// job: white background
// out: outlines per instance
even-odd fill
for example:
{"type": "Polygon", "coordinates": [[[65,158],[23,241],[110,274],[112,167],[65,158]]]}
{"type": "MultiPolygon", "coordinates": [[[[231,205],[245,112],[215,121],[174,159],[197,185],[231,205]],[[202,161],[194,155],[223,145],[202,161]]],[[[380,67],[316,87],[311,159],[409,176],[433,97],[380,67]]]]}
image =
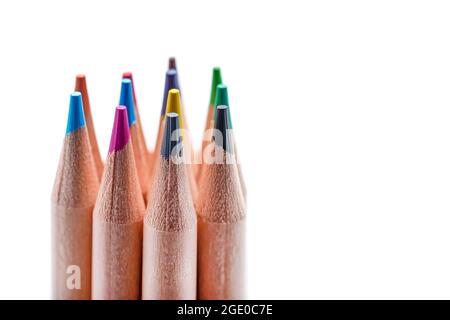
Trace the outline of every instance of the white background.
{"type": "Polygon", "coordinates": [[[86,72],[98,141],[104,158],[109,143],[114,107],[118,103],[121,73],[128,70],[134,73],[137,96],[148,145],[153,146],[161,104],[167,57],[176,56],[188,120],[198,147],[208,105],[212,66],[220,65],[224,81],[228,85],[234,126],[249,193],[248,214],[248,298],[450,298],[450,2],[444,1],[278,1],[176,1],[153,3],[147,1],[1,1],[0,9],[0,298],[50,298],[50,196],[65,130],[69,98],[77,73],[86,72]]]}

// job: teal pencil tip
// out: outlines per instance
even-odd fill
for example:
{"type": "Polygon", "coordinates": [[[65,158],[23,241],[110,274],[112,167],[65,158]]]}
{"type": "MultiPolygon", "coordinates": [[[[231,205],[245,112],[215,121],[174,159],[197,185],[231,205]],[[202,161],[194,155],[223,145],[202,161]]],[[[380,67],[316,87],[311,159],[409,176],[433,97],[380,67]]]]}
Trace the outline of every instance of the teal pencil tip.
{"type": "Polygon", "coordinates": [[[122,79],[121,90],[119,102],[119,105],[125,106],[127,109],[128,118],[128,122],[130,127],[134,124],[136,120],[135,117],[135,112],[133,92],[132,83],[130,79],[122,79]]]}

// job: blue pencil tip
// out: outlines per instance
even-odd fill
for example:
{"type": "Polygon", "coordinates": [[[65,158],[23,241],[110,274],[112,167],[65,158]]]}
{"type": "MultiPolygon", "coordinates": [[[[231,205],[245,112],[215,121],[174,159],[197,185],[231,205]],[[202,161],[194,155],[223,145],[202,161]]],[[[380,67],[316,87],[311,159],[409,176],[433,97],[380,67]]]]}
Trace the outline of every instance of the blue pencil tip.
{"type": "Polygon", "coordinates": [[[85,127],[85,121],[81,93],[76,91],[76,92],[72,93],[70,97],[69,113],[66,131],[66,135],[70,133],[81,127],[85,127]]]}
{"type": "Polygon", "coordinates": [[[168,97],[168,92],[172,89],[179,89],[179,87],[177,75],[177,71],[174,69],[170,69],[166,72],[165,87],[164,91],[163,102],[161,112],[161,116],[165,116],[168,97]]]}
{"type": "Polygon", "coordinates": [[[119,106],[120,105],[126,106],[128,115],[128,123],[130,127],[134,124],[136,120],[135,117],[134,104],[133,91],[132,84],[130,79],[122,79],[121,90],[119,102],[119,106]]]}

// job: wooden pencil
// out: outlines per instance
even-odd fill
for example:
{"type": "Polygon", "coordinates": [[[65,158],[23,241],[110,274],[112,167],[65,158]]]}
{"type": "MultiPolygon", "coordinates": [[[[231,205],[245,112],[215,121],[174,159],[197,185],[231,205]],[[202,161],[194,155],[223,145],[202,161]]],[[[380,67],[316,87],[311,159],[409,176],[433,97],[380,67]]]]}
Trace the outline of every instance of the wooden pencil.
{"type": "Polygon", "coordinates": [[[147,198],[148,185],[150,168],[148,161],[148,151],[146,147],[145,142],[139,131],[136,119],[135,112],[134,100],[132,84],[130,79],[122,79],[121,94],[120,93],[119,105],[126,106],[127,110],[130,135],[132,143],[136,166],[140,185],[144,200],[147,198]]]}
{"type": "Polygon", "coordinates": [[[76,92],[71,95],[67,127],[60,159],[52,194],[51,208],[52,226],[52,295],[54,299],[91,299],[91,250],[92,214],[99,185],[94,159],[89,141],[89,137],[83,112],[81,92],[76,92]]]}
{"type": "Polygon", "coordinates": [[[233,140],[230,133],[231,127],[227,106],[217,106],[214,135],[215,151],[215,162],[211,164],[205,164],[200,191],[200,196],[198,204],[198,299],[243,299],[245,295],[245,206],[243,197],[240,187],[239,177],[233,153],[233,140]]]}
{"type": "Polygon", "coordinates": [[[211,140],[212,134],[212,130],[214,127],[214,115],[217,85],[222,83],[221,69],[218,67],[214,67],[213,69],[211,86],[210,99],[207,111],[207,113],[202,140],[200,155],[197,156],[197,158],[202,160],[195,166],[195,178],[199,184],[202,170],[203,158],[209,144],[211,140]]]}
{"type": "Polygon", "coordinates": [[[183,150],[180,132],[179,117],[177,113],[168,113],[165,122],[165,131],[159,159],[149,203],[144,220],[143,274],[142,299],[196,299],[196,265],[197,239],[196,216],[189,184],[189,179],[182,155],[183,150]]]}
{"type": "Polygon", "coordinates": [[[93,215],[93,246],[92,299],[139,299],[141,286],[142,248],[142,221],[145,207],[140,188],[133,152],[132,142],[130,137],[129,120],[126,106],[117,106],[109,151],[106,161],[105,169],[93,215]]]}
{"type": "MultiPolygon", "coordinates": [[[[165,114],[171,113],[175,113],[179,115],[179,121],[181,132],[182,137],[183,135],[183,146],[184,150],[183,155],[187,170],[191,192],[192,196],[195,201],[198,195],[198,189],[194,174],[192,170],[192,165],[191,161],[192,153],[192,147],[189,141],[189,138],[187,134],[187,130],[184,126],[183,118],[182,113],[182,106],[180,92],[178,89],[171,89],[168,93],[167,98],[167,102],[165,114]]],[[[153,170],[153,177],[158,166],[159,159],[155,159],[154,163],[155,167],[153,170]]],[[[160,139],[157,144],[157,148],[160,149],[162,144],[163,139],[160,139]]],[[[162,122],[162,126],[165,127],[165,121],[166,117],[163,117],[162,122]]]]}
{"type": "Polygon", "coordinates": [[[76,75],[75,90],[76,92],[80,92],[82,96],[83,107],[86,125],[88,133],[91,150],[92,155],[93,155],[98,178],[100,182],[103,172],[104,164],[102,160],[98,145],[94,126],[89,97],[88,91],[87,87],[86,76],[82,74],[76,75]]]}
{"type": "MultiPolygon", "coordinates": [[[[212,119],[210,123],[209,129],[206,130],[204,134],[204,139],[202,143],[202,154],[207,163],[207,157],[209,157],[214,148],[210,148],[215,144],[211,144],[212,136],[213,136],[214,120],[216,116],[216,110],[218,105],[224,105],[228,106],[228,119],[230,124],[230,128],[233,128],[232,124],[231,115],[228,98],[228,90],[226,85],[222,84],[218,84],[216,88],[215,101],[212,114],[212,119]]],[[[238,172],[241,191],[245,202],[247,201],[247,190],[245,182],[242,171],[241,165],[238,154],[235,140],[233,130],[229,130],[230,137],[233,141],[232,145],[234,149],[233,154],[236,159],[236,165],[238,172]]],[[[202,178],[203,162],[201,167],[200,165],[200,172],[197,178],[198,185],[202,183],[202,178]]]]}

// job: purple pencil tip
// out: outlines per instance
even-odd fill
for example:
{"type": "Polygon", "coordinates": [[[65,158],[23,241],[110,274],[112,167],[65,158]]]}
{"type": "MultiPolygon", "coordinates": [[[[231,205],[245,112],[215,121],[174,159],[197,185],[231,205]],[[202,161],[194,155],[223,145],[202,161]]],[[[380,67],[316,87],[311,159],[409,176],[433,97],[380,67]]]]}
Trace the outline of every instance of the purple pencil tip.
{"type": "Polygon", "coordinates": [[[127,110],[126,106],[117,106],[116,109],[113,129],[112,132],[111,140],[110,144],[109,153],[111,153],[115,151],[119,151],[125,147],[128,142],[130,135],[129,130],[127,110]]]}
{"type": "Polygon", "coordinates": [[[176,62],[175,57],[171,57],[169,58],[168,69],[175,69],[175,70],[177,69],[176,64],[176,62]]]}

